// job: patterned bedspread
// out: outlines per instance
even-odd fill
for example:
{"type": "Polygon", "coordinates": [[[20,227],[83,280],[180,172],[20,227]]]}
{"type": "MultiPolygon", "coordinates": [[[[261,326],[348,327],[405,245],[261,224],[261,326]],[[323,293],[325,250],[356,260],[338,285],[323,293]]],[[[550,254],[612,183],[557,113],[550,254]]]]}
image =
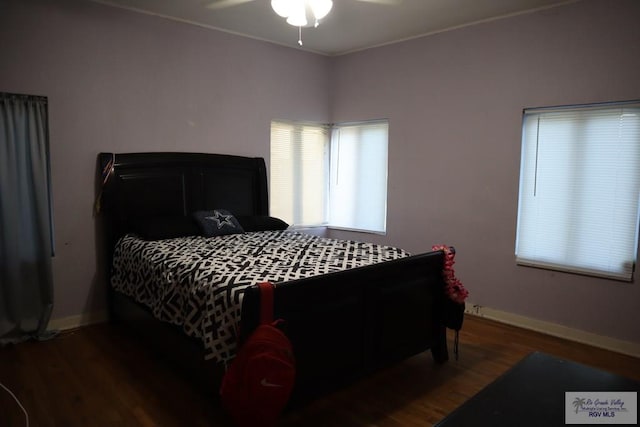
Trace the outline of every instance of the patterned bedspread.
{"type": "Polygon", "coordinates": [[[234,357],[243,292],[245,288],[261,281],[281,282],[323,274],[405,257],[410,255],[401,249],[368,243],[331,239],[289,231],[264,231],[207,238],[196,236],[147,242],[131,234],[121,238],[114,250],[112,285],[116,290],[133,298],[151,309],[155,317],[182,327],[188,335],[202,340],[207,358],[226,363],[234,357]]]}

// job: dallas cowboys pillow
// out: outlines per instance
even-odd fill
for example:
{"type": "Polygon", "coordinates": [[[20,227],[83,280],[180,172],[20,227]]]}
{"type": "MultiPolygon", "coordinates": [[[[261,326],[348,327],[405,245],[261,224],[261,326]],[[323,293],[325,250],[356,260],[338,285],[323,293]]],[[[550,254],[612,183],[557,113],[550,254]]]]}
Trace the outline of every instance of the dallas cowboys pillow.
{"type": "Polygon", "coordinates": [[[220,209],[205,211],[197,211],[193,213],[193,216],[204,236],[209,237],[243,233],[244,231],[242,227],[234,216],[226,210],[220,209]]]}

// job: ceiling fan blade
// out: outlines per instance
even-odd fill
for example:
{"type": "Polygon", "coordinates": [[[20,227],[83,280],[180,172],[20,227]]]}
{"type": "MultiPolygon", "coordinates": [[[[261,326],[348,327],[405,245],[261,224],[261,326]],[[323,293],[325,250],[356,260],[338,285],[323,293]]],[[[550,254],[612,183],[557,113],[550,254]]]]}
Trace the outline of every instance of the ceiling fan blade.
{"type": "Polygon", "coordinates": [[[397,5],[401,4],[403,0],[355,0],[357,1],[369,3],[373,3],[383,5],[397,5]]]}
{"type": "Polygon", "coordinates": [[[226,8],[250,2],[255,0],[217,0],[206,5],[206,8],[214,10],[226,8]]]}

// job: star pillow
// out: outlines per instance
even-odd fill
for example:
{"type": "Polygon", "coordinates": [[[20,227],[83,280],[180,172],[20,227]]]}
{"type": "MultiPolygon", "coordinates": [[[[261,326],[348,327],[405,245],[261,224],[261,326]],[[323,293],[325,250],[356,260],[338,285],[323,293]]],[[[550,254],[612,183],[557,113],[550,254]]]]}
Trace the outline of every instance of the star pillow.
{"type": "Polygon", "coordinates": [[[193,213],[193,216],[200,229],[205,237],[209,237],[243,233],[244,231],[242,227],[234,216],[229,211],[221,209],[215,209],[217,210],[205,211],[197,211],[193,213]]]}

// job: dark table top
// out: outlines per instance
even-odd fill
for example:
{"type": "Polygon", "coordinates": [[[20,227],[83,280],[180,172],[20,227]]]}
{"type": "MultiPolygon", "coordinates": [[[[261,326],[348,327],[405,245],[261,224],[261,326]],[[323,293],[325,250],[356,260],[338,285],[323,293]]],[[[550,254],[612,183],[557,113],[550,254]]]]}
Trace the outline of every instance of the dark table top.
{"type": "Polygon", "coordinates": [[[436,427],[487,426],[496,427],[502,426],[541,427],[565,426],[565,392],[619,392],[624,391],[637,392],[640,388],[640,382],[574,362],[557,358],[538,351],[527,356],[508,371],[478,393],[437,424],[436,427]]]}

